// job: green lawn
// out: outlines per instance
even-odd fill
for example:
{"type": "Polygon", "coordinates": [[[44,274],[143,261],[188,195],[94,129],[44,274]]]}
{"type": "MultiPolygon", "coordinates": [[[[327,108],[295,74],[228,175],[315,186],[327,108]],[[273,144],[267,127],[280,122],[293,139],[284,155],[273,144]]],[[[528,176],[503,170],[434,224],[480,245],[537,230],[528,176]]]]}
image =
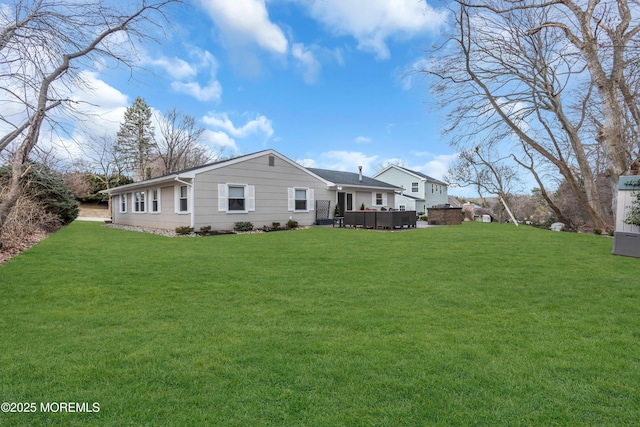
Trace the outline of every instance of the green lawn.
{"type": "Polygon", "coordinates": [[[611,256],[611,238],[492,224],[473,224],[389,233],[346,229],[314,229],[251,235],[233,235],[198,238],[170,238],[106,228],[94,223],[75,222],[0,268],[0,402],[35,402],[38,413],[0,413],[0,425],[193,425],[392,426],[415,425],[637,425],[640,419],[640,259],[611,256]],[[41,413],[41,402],[98,402],[99,413],[41,413]]]}

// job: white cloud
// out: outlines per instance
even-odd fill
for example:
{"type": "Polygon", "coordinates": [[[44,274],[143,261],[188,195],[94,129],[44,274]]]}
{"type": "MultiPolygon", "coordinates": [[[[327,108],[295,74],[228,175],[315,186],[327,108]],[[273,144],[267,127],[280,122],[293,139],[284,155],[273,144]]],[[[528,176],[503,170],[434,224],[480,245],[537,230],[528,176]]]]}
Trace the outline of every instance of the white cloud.
{"type": "Polygon", "coordinates": [[[306,158],[304,159],[298,159],[294,160],[300,165],[307,168],[318,168],[317,164],[315,160],[310,158],[306,158]]]}
{"type": "Polygon", "coordinates": [[[303,76],[305,83],[310,84],[314,84],[318,81],[323,64],[335,63],[341,66],[345,66],[345,59],[341,48],[330,49],[314,44],[307,46],[302,43],[296,43],[292,45],[291,53],[297,64],[297,66],[303,76]]]}
{"type": "Polygon", "coordinates": [[[354,139],[354,142],[359,143],[368,143],[372,142],[372,138],[363,136],[359,136],[354,139]]]}
{"type": "Polygon", "coordinates": [[[163,57],[149,61],[154,65],[163,69],[173,78],[179,80],[190,78],[194,78],[197,74],[197,70],[195,67],[184,60],[176,57],[172,58],[163,57]]]}
{"type": "Polygon", "coordinates": [[[73,93],[73,99],[80,103],[79,108],[84,116],[90,117],[90,120],[77,121],[73,127],[83,127],[85,132],[96,135],[111,134],[115,134],[119,129],[120,122],[123,121],[124,113],[128,105],[128,97],[117,89],[102,81],[97,73],[88,71],[81,71],[78,76],[84,83],[76,88],[73,93]]]}
{"type": "Polygon", "coordinates": [[[357,173],[359,165],[363,167],[363,174],[370,176],[374,171],[374,165],[379,156],[368,156],[361,152],[339,151],[330,151],[321,154],[318,168],[323,168],[336,170],[353,172],[357,173]]]}
{"type": "Polygon", "coordinates": [[[434,178],[439,180],[443,180],[451,163],[457,156],[457,154],[447,154],[443,155],[437,155],[433,157],[433,159],[421,165],[414,166],[410,166],[409,169],[415,170],[423,173],[434,178]]]}
{"type": "Polygon", "coordinates": [[[207,145],[223,149],[227,148],[232,150],[237,153],[238,149],[234,139],[229,137],[227,134],[221,131],[216,131],[206,130],[203,134],[203,142],[207,145]]]}
{"type": "Polygon", "coordinates": [[[264,0],[200,0],[200,3],[220,30],[224,41],[228,44],[234,45],[255,44],[268,51],[279,54],[285,54],[288,49],[288,42],[281,29],[270,20],[264,0]]]}
{"type": "Polygon", "coordinates": [[[249,120],[242,126],[236,126],[226,113],[210,113],[201,119],[208,128],[216,129],[216,133],[224,133],[231,142],[231,137],[240,138],[246,138],[254,136],[260,137],[265,141],[272,137],[274,133],[271,121],[263,115],[257,115],[253,118],[249,120]]]}
{"type": "Polygon", "coordinates": [[[397,72],[398,80],[401,86],[405,90],[410,90],[416,87],[421,83],[426,83],[426,76],[422,70],[430,70],[431,59],[418,58],[404,70],[398,70],[397,72]]]}
{"type": "Polygon", "coordinates": [[[297,43],[292,46],[292,56],[299,61],[299,66],[302,70],[303,76],[305,83],[310,84],[316,83],[320,72],[321,66],[311,49],[300,43],[297,43]]]}
{"type": "Polygon", "coordinates": [[[220,101],[222,94],[222,87],[216,76],[218,67],[218,63],[214,56],[208,51],[197,48],[191,48],[188,53],[192,62],[188,62],[180,58],[169,58],[162,56],[156,59],[148,59],[149,63],[161,68],[175,80],[171,83],[171,87],[175,92],[187,94],[202,102],[215,101],[220,101]],[[198,81],[198,75],[203,75],[202,79],[206,81],[205,85],[198,81]]]}
{"type": "Polygon", "coordinates": [[[446,14],[441,11],[436,11],[423,1],[411,0],[330,0],[316,1],[298,0],[299,4],[310,9],[311,15],[338,35],[350,35],[358,41],[358,49],[374,53],[378,59],[387,59],[390,55],[389,49],[386,43],[388,38],[411,38],[428,31],[435,31],[445,20],[446,14]]]}
{"type": "Polygon", "coordinates": [[[219,100],[221,98],[222,88],[218,81],[214,80],[215,81],[210,81],[208,85],[203,87],[197,82],[191,82],[185,83],[176,81],[171,83],[171,87],[174,91],[192,96],[198,100],[203,102],[215,100],[219,100]]]}

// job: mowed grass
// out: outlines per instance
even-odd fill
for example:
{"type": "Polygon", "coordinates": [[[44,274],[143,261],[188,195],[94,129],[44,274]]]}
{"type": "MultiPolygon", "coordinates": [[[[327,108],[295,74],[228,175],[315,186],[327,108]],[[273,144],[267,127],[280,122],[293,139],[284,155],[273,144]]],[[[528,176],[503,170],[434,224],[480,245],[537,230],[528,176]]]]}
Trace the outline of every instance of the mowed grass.
{"type": "Polygon", "coordinates": [[[640,415],[640,259],[611,256],[612,239],[495,224],[473,224],[390,233],[347,229],[314,229],[251,235],[233,235],[198,238],[169,238],[102,227],[98,224],[75,222],[0,268],[0,402],[99,402],[99,413],[0,413],[0,425],[225,425],[362,426],[449,425],[637,425],[640,415]]]}

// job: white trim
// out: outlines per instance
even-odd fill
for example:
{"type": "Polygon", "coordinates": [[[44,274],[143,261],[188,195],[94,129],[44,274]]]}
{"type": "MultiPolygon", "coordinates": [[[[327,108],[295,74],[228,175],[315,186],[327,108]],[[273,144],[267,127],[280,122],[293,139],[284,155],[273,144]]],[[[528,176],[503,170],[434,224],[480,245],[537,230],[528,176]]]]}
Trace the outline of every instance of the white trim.
{"type": "Polygon", "coordinates": [[[252,212],[256,210],[255,199],[255,186],[247,184],[231,183],[227,183],[223,184],[218,184],[218,212],[225,212],[231,214],[239,214],[252,212]],[[229,210],[229,202],[230,190],[232,187],[239,188],[243,188],[244,210],[229,210]]]}
{"type": "Polygon", "coordinates": [[[128,200],[127,194],[129,193],[122,193],[120,194],[119,195],[119,199],[118,203],[119,207],[119,213],[127,213],[128,204],[128,200]]]}
{"type": "Polygon", "coordinates": [[[288,211],[295,211],[295,188],[291,187],[290,186],[287,190],[288,202],[288,211]]]}
{"type": "Polygon", "coordinates": [[[176,214],[190,214],[192,209],[192,203],[193,203],[191,195],[193,191],[192,190],[192,186],[187,184],[188,183],[178,182],[180,183],[174,186],[174,195],[175,203],[174,210],[176,214]],[[187,192],[184,198],[187,204],[187,210],[180,210],[180,202],[183,198],[181,196],[181,187],[187,188],[187,192]]]}
{"type": "Polygon", "coordinates": [[[382,191],[378,191],[380,192],[372,192],[372,206],[378,207],[382,207],[387,206],[387,201],[388,201],[387,197],[387,193],[382,191]],[[378,204],[377,194],[381,194],[381,204],[378,204]]]}
{"type": "MultiPolygon", "coordinates": [[[[184,183],[181,179],[193,180],[195,182],[196,175],[251,160],[261,157],[266,156],[268,163],[268,156],[272,155],[289,165],[316,179],[328,187],[336,184],[323,178],[315,174],[306,168],[283,155],[272,149],[268,149],[254,153],[200,167],[189,171],[179,172],[164,176],[129,184],[100,191],[101,194],[115,195],[123,191],[131,191],[138,188],[147,188],[150,186],[155,186],[166,183],[169,184],[176,181],[184,183]]],[[[279,166],[278,162],[274,163],[279,166]]]]}
{"type": "Polygon", "coordinates": [[[255,211],[256,207],[255,198],[255,186],[251,185],[247,185],[245,189],[246,191],[245,195],[246,205],[246,209],[250,212],[255,211]]]}
{"type": "Polygon", "coordinates": [[[136,191],[132,192],[132,201],[132,212],[136,214],[142,214],[147,212],[147,191],[136,191]],[[137,196],[140,195],[140,198],[137,196]]]}
{"type": "Polygon", "coordinates": [[[160,187],[156,187],[149,190],[148,211],[151,214],[160,214],[161,212],[161,189],[160,187]],[[153,196],[154,191],[156,192],[157,196],[157,209],[155,210],[153,209],[153,205],[154,201],[153,196]]]}
{"type": "Polygon", "coordinates": [[[290,187],[287,189],[288,201],[288,211],[293,212],[310,212],[314,210],[314,189],[306,187],[290,187]],[[305,191],[306,203],[306,209],[296,209],[296,191],[305,191]]]}
{"type": "Polygon", "coordinates": [[[218,184],[218,211],[221,212],[227,212],[228,205],[227,190],[227,185],[225,184],[218,184]]]}
{"type": "Polygon", "coordinates": [[[272,155],[290,165],[317,179],[328,186],[334,185],[334,183],[324,179],[310,171],[306,168],[283,155],[272,149],[268,149],[239,157],[216,163],[186,172],[180,174],[179,176],[183,178],[195,178],[196,174],[205,173],[217,169],[243,162],[248,160],[252,160],[261,157],[266,156],[268,163],[268,156],[272,155]]]}

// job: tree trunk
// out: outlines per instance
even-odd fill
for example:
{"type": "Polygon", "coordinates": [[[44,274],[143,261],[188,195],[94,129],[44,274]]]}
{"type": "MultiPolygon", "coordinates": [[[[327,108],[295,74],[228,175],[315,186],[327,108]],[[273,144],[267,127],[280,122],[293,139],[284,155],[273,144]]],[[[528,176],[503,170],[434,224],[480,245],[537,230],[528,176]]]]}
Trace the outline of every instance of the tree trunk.
{"type": "Polygon", "coordinates": [[[12,173],[7,185],[8,191],[6,195],[0,202],[0,249],[3,244],[2,234],[6,220],[21,194],[22,194],[22,182],[29,154],[37,142],[42,122],[44,121],[45,115],[45,107],[39,109],[33,120],[28,132],[24,140],[15,155],[12,164],[12,173]]]}

